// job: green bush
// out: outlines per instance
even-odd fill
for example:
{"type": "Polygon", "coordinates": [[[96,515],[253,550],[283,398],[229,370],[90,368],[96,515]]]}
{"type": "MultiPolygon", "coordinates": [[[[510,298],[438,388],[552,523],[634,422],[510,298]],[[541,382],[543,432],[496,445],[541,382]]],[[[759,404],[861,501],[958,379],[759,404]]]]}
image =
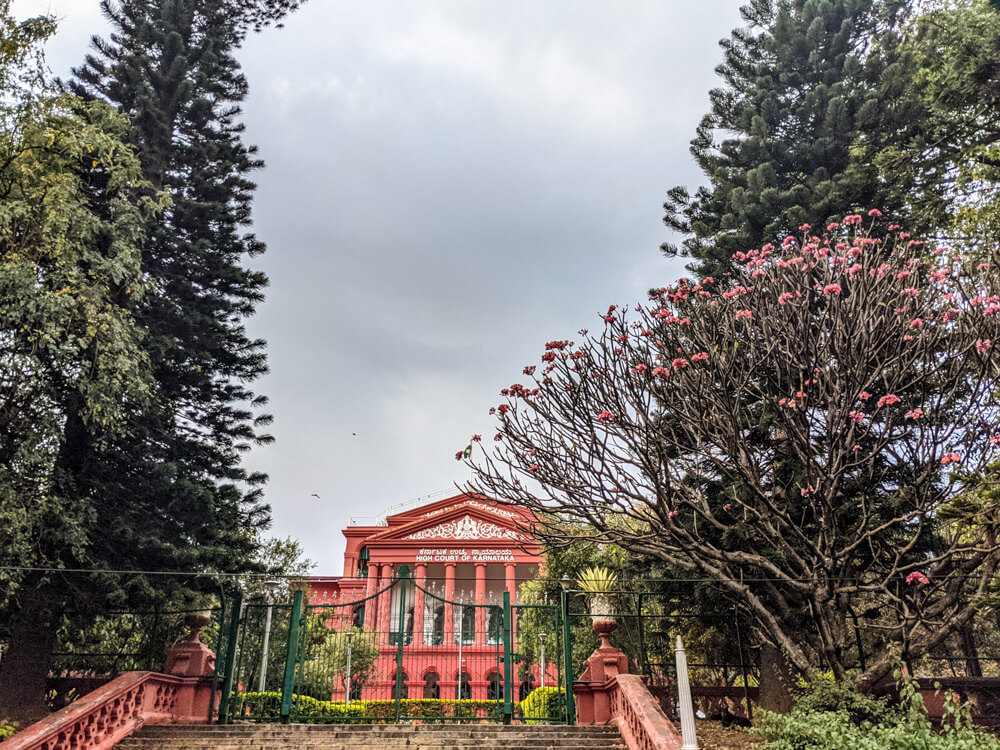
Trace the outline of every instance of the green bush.
{"type": "Polygon", "coordinates": [[[17,730],[17,725],[8,721],[0,719],[0,742],[7,738],[11,737],[17,730]]]}
{"type": "Polygon", "coordinates": [[[535,688],[523,701],[519,702],[517,706],[527,723],[538,723],[538,721],[555,719],[561,717],[561,709],[564,698],[564,689],[555,687],[535,688]]]}
{"type": "Polygon", "coordinates": [[[758,725],[751,731],[767,739],[766,750],[1000,750],[1000,740],[994,735],[974,729],[968,707],[958,705],[950,695],[946,700],[942,727],[935,732],[928,717],[915,681],[897,674],[900,684],[901,703],[897,709],[862,695],[849,686],[838,686],[823,682],[814,683],[808,692],[797,700],[792,711],[785,715],[759,710],[758,725]]]}
{"type": "MultiPolygon", "coordinates": [[[[319,700],[306,695],[293,695],[294,713],[297,721],[304,723],[343,723],[366,721],[394,721],[396,717],[396,701],[390,700],[352,701],[349,706],[342,702],[319,700]]],[[[476,700],[402,699],[401,704],[401,714],[406,717],[433,720],[451,718],[468,719],[485,718],[494,719],[502,716],[502,705],[494,701],[476,700]]],[[[254,719],[272,719],[280,717],[281,694],[276,692],[253,693],[235,695],[236,716],[254,719]]]]}

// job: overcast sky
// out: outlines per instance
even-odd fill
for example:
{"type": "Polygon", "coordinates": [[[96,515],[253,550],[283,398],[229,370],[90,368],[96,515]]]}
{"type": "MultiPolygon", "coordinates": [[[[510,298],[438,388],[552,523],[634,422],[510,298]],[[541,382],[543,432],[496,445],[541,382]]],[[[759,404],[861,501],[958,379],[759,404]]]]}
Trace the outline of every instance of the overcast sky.
{"type": "MultiPolygon", "coordinates": [[[[252,92],[244,108],[248,142],[257,144],[267,165],[258,175],[254,229],[269,247],[260,263],[272,285],[249,328],[268,340],[271,372],[256,388],[271,397],[276,443],[249,455],[249,465],[268,473],[274,535],[298,537],[320,574],[337,575],[342,568],[343,528],[352,517],[377,515],[388,506],[454,487],[469,477],[454,457],[473,433],[493,434],[488,408],[499,402],[499,389],[522,378],[523,365],[537,362],[545,341],[593,327],[609,304],[634,302],[683,274],[683,262],[663,259],[657,247],[671,236],[661,223],[664,193],[675,184],[696,185],[701,176],[687,150],[722,58],[717,42],[740,23],[737,0],[492,0],[311,0],[277,28],[250,38],[240,55],[252,92]]],[[[92,34],[108,30],[95,0],[14,0],[15,15],[48,12],[60,18],[60,30],[47,49],[49,65],[61,77],[82,60],[92,34]]]]}

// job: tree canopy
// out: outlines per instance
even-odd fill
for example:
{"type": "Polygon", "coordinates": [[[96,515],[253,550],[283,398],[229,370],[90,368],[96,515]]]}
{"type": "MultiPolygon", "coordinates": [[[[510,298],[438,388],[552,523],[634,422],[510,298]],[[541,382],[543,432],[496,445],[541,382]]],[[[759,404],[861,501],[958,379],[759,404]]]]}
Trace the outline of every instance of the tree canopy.
{"type": "Polygon", "coordinates": [[[868,676],[883,676],[890,667],[892,644],[914,659],[936,646],[973,615],[968,596],[985,593],[1000,560],[1000,505],[980,484],[1000,442],[995,342],[1000,331],[1000,281],[995,254],[986,259],[943,247],[932,252],[893,225],[875,235],[860,226],[882,225],[875,210],[867,217],[852,215],[817,236],[806,225],[782,244],[734,254],[732,276],[658,289],[632,312],[613,306],[603,315],[603,331],[548,343],[540,364],[524,368],[530,382],[503,389],[493,450],[476,468],[478,489],[538,511],[541,535],[557,543],[573,537],[620,545],[718,583],[745,606],[763,636],[803,673],[820,664],[842,677],[851,664],[853,606],[863,606],[883,648],[868,676]]]}

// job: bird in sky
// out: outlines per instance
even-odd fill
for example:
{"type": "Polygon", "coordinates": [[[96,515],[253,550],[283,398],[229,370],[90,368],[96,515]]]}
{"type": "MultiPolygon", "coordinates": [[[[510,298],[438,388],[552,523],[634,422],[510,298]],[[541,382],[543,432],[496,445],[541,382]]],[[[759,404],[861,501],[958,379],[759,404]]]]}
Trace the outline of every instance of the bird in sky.
{"type": "Polygon", "coordinates": [[[320,499],[320,496],[317,494],[312,492],[311,497],[316,497],[314,498],[320,499]]]}

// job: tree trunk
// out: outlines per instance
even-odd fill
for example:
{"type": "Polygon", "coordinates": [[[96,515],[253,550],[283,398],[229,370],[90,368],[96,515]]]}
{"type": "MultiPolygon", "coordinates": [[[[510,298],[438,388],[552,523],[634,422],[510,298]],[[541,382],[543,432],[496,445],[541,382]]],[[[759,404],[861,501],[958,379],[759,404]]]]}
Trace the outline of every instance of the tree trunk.
{"type": "Polygon", "coordinates": [[[764,641],[761,646],[760,671],[759,705],[766,710],[782,713],[786,713],[791,710],[793,703],[791,688],[797,681],[798,673],[789,663],[780,649],[764,641]]]}
{"type": "Polygon", "coordinates": [[[0,717],[17,722],[23,727],[48,715],[49,711],[46,698],[46,680],[50,669],[56,633],[49,617],[33,615],[31,609],[19,609],[11,618],[8,648],[0,661],[0,717]]]}

